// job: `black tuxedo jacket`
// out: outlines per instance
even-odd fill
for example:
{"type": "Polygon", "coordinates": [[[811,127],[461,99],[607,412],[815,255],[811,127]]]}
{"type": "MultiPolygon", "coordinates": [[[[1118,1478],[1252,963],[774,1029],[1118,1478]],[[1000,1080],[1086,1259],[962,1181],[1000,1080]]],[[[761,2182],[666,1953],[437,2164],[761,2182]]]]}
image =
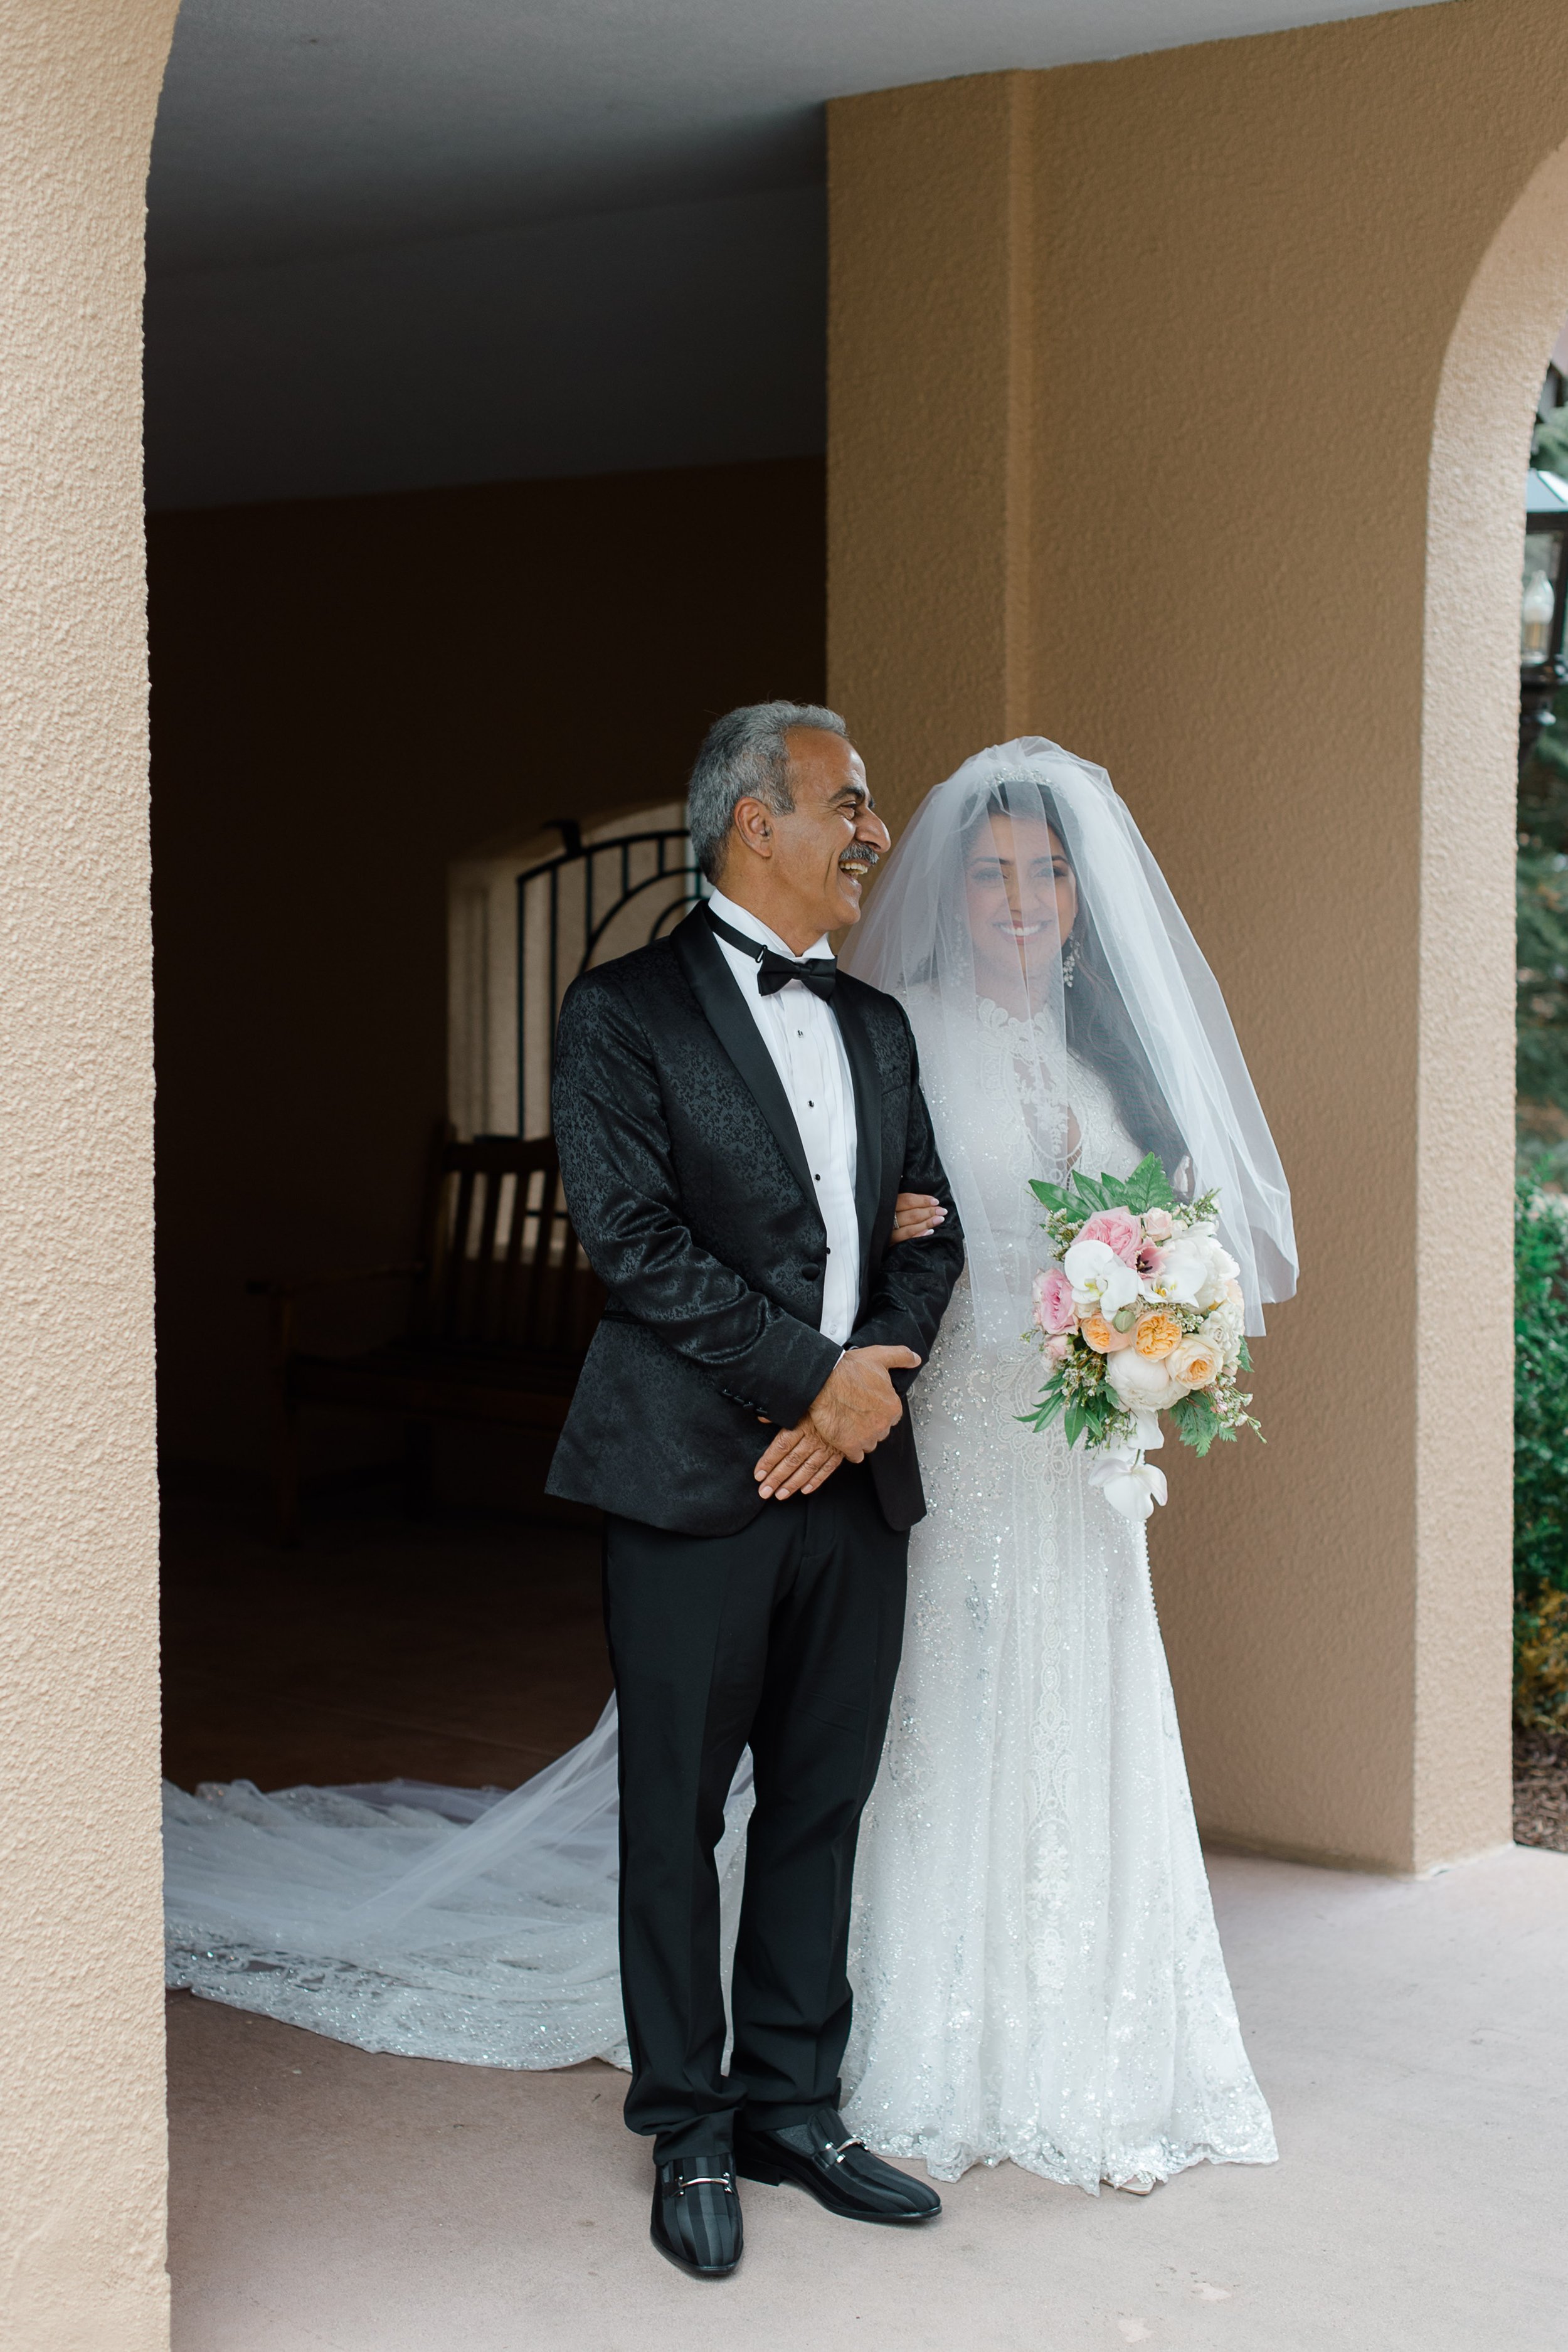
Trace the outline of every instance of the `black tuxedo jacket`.
{"type": "MultiPolygon", "coordinates": [[[[823,1385],[840,1351],[819,1329],[826,1239],[798,1129],[774,1066],[700,908],[668,938],[577,979],[562,1004],[553,1091],[554,1130],[571,1218],[608,1296],[549,1473],[548,1491],[677,1532],[712,1536],[736,1532],[765,1507],[752,1474],[773,1425],[797,1423],[823,1385]]],[[[860,1248],[859,1314],[848,1345],[902,1344],[926,1359],[963,1259],[959,1223],[921,1091],[913,1036],[900,1003],[844,974],[832,999],[853,1077],[858,1134],[856,1193],[860,1248]],[[899,1189],[937,1194],[949,1213],[930,1239],[887,1247],[899,1189]]],[[[894,1529],[908,1529],[925,1511],[908,1415],[868,1458],[882,1511],[894,1529]]]]}

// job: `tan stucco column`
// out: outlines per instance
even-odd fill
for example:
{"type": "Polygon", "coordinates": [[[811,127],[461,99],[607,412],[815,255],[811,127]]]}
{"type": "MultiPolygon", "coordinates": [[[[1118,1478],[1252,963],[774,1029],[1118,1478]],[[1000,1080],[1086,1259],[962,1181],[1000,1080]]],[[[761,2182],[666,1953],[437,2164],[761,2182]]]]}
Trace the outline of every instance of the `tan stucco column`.
{"type": "Polygon", "coordinates": [[[154,108],[174,16],[174,0],[0,0],[0,424],[5,486],[0,586],[0,2333],[26,2352],[153,2352],[166,2342],[152,1308],[151,975],[147,900],[146,673],[141,499],[141,321],[144,187],[154,108]]]}
{"type": "Polygon", "coordinates": [[[1037,731],[1105,764],[1135,813],[1220,977],[1295,1187],[1302,1255],[1301,1297],[1273,1313],[1256,1385],[1269,1445],[1185,1465],[1152,1532],[1157,1585],[1201,1817],[1213,1833],[1264,1848],[1410,1871],[1508,1838],[1513,662],[1529,418],[1568,295],[1568,199],[1554,155],[1568,136],[1568,18],[1553,0],[1454,0],[1452,5],[1053,73],[989,77],[846,100],[831,108],[830,689],[896,813],[983,742],[1037,731]]]}

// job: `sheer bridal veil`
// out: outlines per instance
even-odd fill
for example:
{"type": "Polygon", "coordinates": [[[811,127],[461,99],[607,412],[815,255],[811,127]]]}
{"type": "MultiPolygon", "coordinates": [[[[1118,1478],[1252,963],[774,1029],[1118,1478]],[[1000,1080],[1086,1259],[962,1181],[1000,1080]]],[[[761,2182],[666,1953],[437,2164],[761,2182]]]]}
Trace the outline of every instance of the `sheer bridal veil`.
{"type": "Polygon", "coordinates": [[[917,1035],[924,1086],[963,1227],[978,1330],[994,1343],[1018,1335],[1028,1324],[1030,1285],[1038,1262],[1026,1204],[997,1192],[997,1105],[988,1114],[973,1045],[974,1024],[1006,1019],[987,999],[985,965],[976,955],[965,881],[992,814],[1055,831],[1071,867],[1077,914],[1064,940],[1047,893],[1033,932],[1014,941],[1034,1019],[1011,1023],[1013,1079],[1028,1117],[1037,1176],[1061,1182],[1072,1158],[1071,1059],[1089,1063],[1110,1086],[1122,1120],[1141,1148],[1158,1151],[1173,1181],[1200,1192],[1218,1187],[1225,1242],[1240,1265],[1249,1330],[1262,1329],[1261,1305],[1292,1295],[1297,1262],[1288,1185],[1219,989],[1151,854],[1105,772],[1041,738],[1026,737],[979,752],[927,795],[900,837],[841,959],[847,971],[904,1001],[917,1035]]]}

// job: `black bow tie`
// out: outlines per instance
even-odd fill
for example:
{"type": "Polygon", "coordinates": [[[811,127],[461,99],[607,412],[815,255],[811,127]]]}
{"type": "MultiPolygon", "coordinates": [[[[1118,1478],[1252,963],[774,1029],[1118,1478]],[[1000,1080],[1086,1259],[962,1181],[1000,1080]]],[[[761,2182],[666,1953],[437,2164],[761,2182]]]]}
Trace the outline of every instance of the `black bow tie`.
{"type": "Polygon", "coordinates": [[[705,908],[708,920],[718,936],[758,964],[758,992],[763,998],[775,993],[792,981],[797,981],[824,1001],[832,999],[838,971],[833,958],[812,958],[797,961],[751,939],[719,919],[710,907],[705,908]]]}

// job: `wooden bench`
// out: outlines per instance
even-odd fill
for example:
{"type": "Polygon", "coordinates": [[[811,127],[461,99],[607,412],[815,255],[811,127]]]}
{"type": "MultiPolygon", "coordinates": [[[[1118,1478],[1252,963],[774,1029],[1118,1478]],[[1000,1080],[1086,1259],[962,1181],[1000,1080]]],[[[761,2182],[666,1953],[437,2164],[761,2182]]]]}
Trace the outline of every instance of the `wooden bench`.
{"type": "Polygon", "coordinates": [[[487,1135],[461,1143],[444,1123],[433,1141],[417,1258],[404,1264],[248,1282],[247,1290],[269,1300],[268,1368],[271,1391],[273,1473],[279,1538],[291,1547],[299,1542],[299,1413],[304,1405],[378,1412],[403,1419],[411,1497],[417,1504],[427,1486],[431,1433],[438,1421],[483,1422],[534,1430],[559,1431],[605,1297],[569,1223],[553,1141],[487,1135]],[[353,1282],[407,1279],[414,1285],[408,1326],[403,1337],[354,1356],[332,1357],[306,1352],[298,1343],[299,1300],[313,1291],[353,1282]]]}

